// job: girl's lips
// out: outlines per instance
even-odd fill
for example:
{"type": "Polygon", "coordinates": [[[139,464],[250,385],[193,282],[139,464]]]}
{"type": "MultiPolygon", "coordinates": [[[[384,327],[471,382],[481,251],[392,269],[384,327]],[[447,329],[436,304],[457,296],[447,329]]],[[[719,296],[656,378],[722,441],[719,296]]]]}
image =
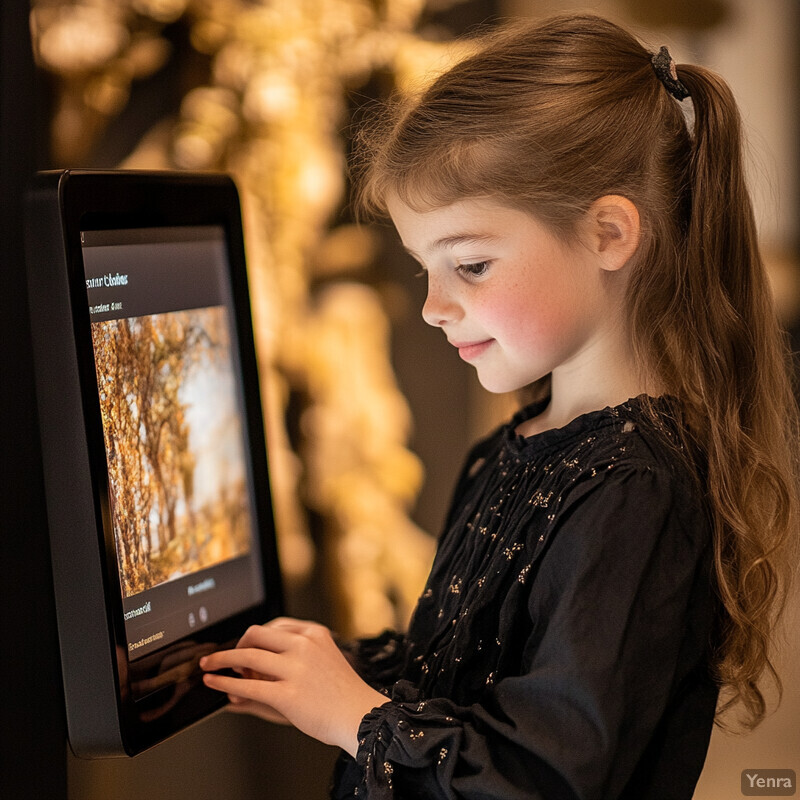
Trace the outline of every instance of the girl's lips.
{"type": "Polygon", "coordinates": [[[459,356],[466,361],[470,361],[480,356],[493,343],[493,338],[479,342],[469,343],[451,342],[459,350],[459,356]]]}

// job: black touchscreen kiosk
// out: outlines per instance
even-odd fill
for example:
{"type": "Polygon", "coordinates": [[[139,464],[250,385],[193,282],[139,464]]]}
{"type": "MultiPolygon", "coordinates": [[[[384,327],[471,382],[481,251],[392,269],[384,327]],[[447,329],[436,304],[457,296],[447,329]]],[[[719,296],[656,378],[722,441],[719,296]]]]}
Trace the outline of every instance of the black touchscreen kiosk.
{"type": "Polygon", "coordinates": [[[27,237],[29,286],[53,568],[69,736],[73,751],[84,758],[135,754],[223,706],[225,697],[204,687],[197,664],[201,656],[217,648],[232,646],[248,625],[263,622],[281,612],[281,595],[237,191],[228,176],[169,173],[67,171],[40,174],[29,196],[27,237]]]}

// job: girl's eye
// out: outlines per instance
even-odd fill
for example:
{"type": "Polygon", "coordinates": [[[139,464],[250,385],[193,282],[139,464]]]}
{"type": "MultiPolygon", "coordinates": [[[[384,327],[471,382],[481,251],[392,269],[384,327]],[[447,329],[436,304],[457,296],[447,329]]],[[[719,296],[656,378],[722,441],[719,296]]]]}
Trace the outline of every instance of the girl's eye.
{"type": "Polygon", "coordinates": [[[491,262],[487,261],[483,261],[481,262],[466,264],[460,264],[456,267],[456,271],[468,277],[473,278],[482,277],[488,270],[491,262]]]}

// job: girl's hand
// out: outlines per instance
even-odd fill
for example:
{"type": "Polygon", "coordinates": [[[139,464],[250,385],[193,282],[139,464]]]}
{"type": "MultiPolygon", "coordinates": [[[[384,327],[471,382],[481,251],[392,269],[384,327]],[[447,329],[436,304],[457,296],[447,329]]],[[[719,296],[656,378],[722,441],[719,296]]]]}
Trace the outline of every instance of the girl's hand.
{"type": "Polygon", "coordinates": [[[242,676],[237,678],[212,674],[204,675],[204,683],[211,688],[227,693],[234,710],[246,711],[276,722],[289,722],[305,733],[327,744],[337,745],[354,757],[357,749],[357,731],[363,717],[374,708],[387,702],[387,698],[370,687],[357,675],[335,643],[328,629],[316,623],[279,617],[264,625],[249,628],[233,650],[219,651],[201,659],[200,667],[208,672],[229,668],[242,676]]]}

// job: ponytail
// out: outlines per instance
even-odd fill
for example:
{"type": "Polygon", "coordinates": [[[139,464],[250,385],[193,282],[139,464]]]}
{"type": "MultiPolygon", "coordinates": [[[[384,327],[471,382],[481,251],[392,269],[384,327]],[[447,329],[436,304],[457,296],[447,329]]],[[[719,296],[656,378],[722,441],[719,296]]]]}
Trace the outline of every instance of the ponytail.
{"type": "Polygon", "coordinates": [[[718,592],[725,612],[719,647],[718,678],[725,691],[719,715],[742,703],[744,727],[752,729],[764,718],[767,704],[758,683],[766,673],[781,692],[781,683],[770,657],[774,627],[784,607],[795,557],[798,526],[798,446],[800,434],[790,348],[778,323],[768,279],[758,250],[754,215],[745,183],[740,119],[730,88],[717,76],[700,66],[682,65],[677,68],[694,104],[694,132],[686,178],[688,212],[684,234],[685,245],[677,260],[679,291],[671,308],[670,334],[669,383],[680,397],[695,450],[700,452],[707,476],[707,491],[714,533],[714,560],[718,592]]]}

